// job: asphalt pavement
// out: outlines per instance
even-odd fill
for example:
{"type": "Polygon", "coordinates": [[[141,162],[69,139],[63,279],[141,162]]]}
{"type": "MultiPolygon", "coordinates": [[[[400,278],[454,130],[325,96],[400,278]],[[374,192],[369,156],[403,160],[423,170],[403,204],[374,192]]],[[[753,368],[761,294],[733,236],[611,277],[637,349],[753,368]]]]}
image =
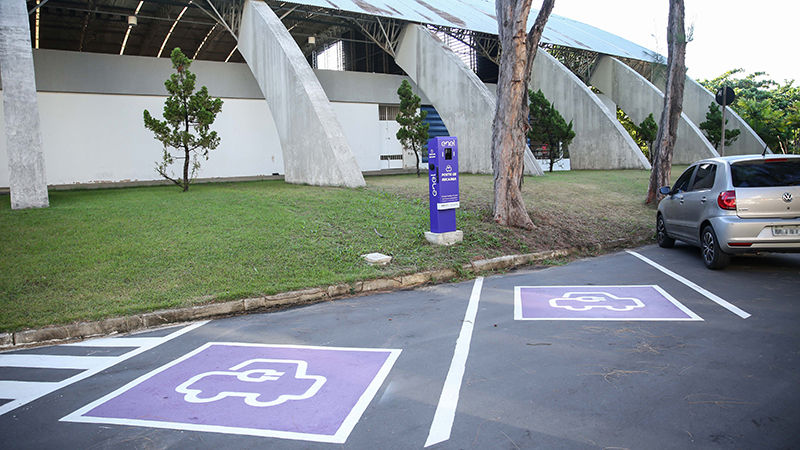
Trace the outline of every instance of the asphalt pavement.
{"type": "Polygon", "coordinates": [[[800,255],[767,254],[734,258],[726,271],[709,271],[703,266],[697,249],[677,244],[673,250],[650,246],[547,268],[528,268],[474,280],[349,298],[262,314],[248,315],[78,343],[0,353],[0,446],[4,449],[165,449],[269,448],[274,449],[416,449],[781,449],[800,447],[800,255]]]}

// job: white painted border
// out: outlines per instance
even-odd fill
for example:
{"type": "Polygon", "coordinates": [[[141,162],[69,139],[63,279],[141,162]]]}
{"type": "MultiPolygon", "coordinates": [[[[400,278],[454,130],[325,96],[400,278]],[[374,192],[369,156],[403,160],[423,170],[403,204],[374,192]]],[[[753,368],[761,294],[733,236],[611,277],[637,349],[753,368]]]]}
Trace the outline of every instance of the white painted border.
{"type": "Polygon", "coordinates": [[[626,252],[634,256],[692,289],[721,306],[737,315],[743,319],[746,319],[751,316],[750,314],[730,303],[693,282],[685,278],[636,252],[627,249],[626,252]]]}
{"type": "Polygon", "coordinates": [[[658,285],[616,285],[592,286],[582,285],[565,286],[515,286],[514,311],[514,320],[521,320],[558,321],[658,321],[705,321],[703,319],[681,303],[658,285]],[[686,318],[641,318],[631,317],[609,318],[593,318],[589,317],[583,318],[526,318],[522,316],[521,291],[522,288],[595,288],[601,289],[606,288],[633,288],[636,287],[649,287],[653,288],[660,293],[675,306],[690,317],[686,318]]]}
{"type": "Polygon", "coordinates": [[[451,433],[468,356],[484,278],[478,276],[475,281],[468,306],[459,336],[457,339],[454,354],[433,419],[427,440],[424,447],[428,447],[450,439],[451,433]]]}
{"type": "Polygon", "coordinates": [[[69,422],[125,425],[180,430],[210,432],[308,441],[343,444],[384,381],[402,351],[397,349],[379,349],[289,345],[222,342],[210,342],[171,362],[140,377],[105,396],[62,418],[60,421],[69,422]],[[378,352],[389,352],[389,356],[334,435],[327,435],[224,426],[215,426],[147,420],[91,417],[84,415],[93,409],[133,388],[160,373],[200,353],[213,345],[248,347],[289,348],[321,350],[378,352]]]}

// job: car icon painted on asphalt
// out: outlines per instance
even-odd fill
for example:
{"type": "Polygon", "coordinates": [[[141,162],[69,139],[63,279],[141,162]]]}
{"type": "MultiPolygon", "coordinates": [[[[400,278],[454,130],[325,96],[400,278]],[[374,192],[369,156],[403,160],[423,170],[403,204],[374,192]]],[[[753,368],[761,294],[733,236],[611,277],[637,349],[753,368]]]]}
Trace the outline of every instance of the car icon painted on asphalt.
{"type": "Polygon", "coordinates": [[[556,308],[563,308],[570,311],[587,311],[594,308],[602,308],[618,312],[630,311],[636,308],[641,308],[645,306],[641,300],[631,297],[618,297],[612,294],[605,292],[569,292],[560,297],[549,300],[550,306],[556,308]]]}
{"type": "Polygon", "coordinates": [[[300,360],[264,359],[252,359],[232,367],[227,371],[211,371],[196,375],[174,389],[184,395],[184,400],[190,403],[207,403],[222,400],[229,397],[241,397],[247,405],[258,407],[276,406],[291,400],[303,400],[313,397],[327,380],[324,376],[307,375],[308,362],[300,360]]]}

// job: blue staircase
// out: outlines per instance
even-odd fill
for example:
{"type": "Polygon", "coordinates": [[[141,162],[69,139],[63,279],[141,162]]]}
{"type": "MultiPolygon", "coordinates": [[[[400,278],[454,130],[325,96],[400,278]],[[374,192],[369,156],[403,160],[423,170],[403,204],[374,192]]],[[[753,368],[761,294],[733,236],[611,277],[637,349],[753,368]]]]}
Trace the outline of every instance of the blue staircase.
{"type": "MultiPolygon", "coordinates": [[[[430,125],[428,131],[429,135],[429,139],[436,138],[434,137],[450,136],[450,135],[439,114],[433,106],[421,106],[420,110],[426,111],[428,114],[424,121],[430,125]]],[[[423,152],[422,162],[427,163],[428,161],[427,152],[423,152]]]]}

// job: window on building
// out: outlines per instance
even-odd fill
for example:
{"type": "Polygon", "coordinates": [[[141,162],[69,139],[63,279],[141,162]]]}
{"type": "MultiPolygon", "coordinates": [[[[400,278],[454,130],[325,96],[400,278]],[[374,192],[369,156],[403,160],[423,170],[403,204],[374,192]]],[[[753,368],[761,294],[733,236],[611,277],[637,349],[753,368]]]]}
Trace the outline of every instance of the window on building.
{"type": "Polygon", "coordinates": [[[400,111],[400,107],[391,105],[379,105],[379,121],[395,121],[397,116],[400,111]]]}

